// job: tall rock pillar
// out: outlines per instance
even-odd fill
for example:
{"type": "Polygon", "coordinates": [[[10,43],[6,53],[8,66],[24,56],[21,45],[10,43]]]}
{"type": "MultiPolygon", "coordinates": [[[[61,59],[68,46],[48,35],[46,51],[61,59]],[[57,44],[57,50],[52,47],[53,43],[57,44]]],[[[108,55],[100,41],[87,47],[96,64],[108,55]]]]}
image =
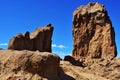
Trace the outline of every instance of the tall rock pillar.
{"type": "Polygon", "coordinates": [[[116,46],[115,41],[115,36],[114,27],[113,29],[112,24],[106,10],[103,5],[102,5],[98,3],[90,3],[86,6],[82,6],[78,8],[74,11],[73,18],[73,26],[72,30],[73,40],[73,47],[72,56],[76,59],[85,59],[89,57],[90,58],[101,58],[110,59],[114,58],[117,54],[116,46]]]}

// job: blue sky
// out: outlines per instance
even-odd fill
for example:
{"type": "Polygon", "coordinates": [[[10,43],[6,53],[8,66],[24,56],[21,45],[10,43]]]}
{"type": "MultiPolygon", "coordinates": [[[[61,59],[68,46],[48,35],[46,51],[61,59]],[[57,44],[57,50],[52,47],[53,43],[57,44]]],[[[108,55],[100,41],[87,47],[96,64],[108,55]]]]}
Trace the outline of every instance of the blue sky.
{"type": "MultiPolygon", "coordinates": [[[[63,58],[64,54],[65,55],[71,54],[72,50],[72,15],[74,10],[81,5],[86,5],[90,2],[98,2],[104,4],[108,12],[108,16],[109,15],[116,33],[116,41],[118,52],[119,54],[120,50],[120,34],[119,36],[120,28],[120,15],[119,5],[120,1],[118,0],[117,1],[111,0],[0,0],[0,48],[2,48],[6,49],[7,47],[7,43],[9,42],[10,38],[19,33],[23,33],[26,31],[28,31],[33,32],[36,27],[47,25],[45,24],[51,23],[54,27],[54,31],[52,40],[53,42],[52,49],[53,53],[56,53],[63,58]]],[[[117,55],[120,56],[120,54],[117,55]]]]}

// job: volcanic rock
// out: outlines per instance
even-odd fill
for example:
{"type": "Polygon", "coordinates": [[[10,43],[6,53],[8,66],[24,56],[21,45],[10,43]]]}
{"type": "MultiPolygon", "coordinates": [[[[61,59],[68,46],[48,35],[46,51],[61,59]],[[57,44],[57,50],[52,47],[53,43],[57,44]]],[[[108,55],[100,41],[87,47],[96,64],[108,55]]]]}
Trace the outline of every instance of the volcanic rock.
{"type": "Polygon", "coordinates": [[[7,50],[0,50],[0,80],[59,80],[59,74],[58,76],[59,71],[59,67],[60,59],[57,55],[46,52],[32,51],[23,50],[23,51],[7,50]]]}
{"type": "Polygon", "coordinates": [[[34,51],[39,50],[41,52],[46,52],[44,51],[48,52],[52,52],[51,47],[52,40],[51,40],[53,32],[53,26],[52,28],[51,24],[46,25],[48,26],[38,28],[32,33],[31,34],[27,31],[24,35],[20,34],[17,35],[12,38],[9,43],[8,48],[8,49],[17,50],[29,50],[34,51]]]}
{"type": "Polygon", "coordinates": [[[109,59],[109,60],[114,58],[117,54],[115,39],[115,35],[114,28],[113,29],[111,21],[108,15],[106,10],[102,4],[96,3],[90,3],[86,6],[82,6],[78,8],[74,11],[73,18],[73,29],[72,27],[73,43],[74,43],[73,46],[72,56],[76,59],[78,60],[81,59],[85,60],[87,58],[98,58],[109,59]]]}

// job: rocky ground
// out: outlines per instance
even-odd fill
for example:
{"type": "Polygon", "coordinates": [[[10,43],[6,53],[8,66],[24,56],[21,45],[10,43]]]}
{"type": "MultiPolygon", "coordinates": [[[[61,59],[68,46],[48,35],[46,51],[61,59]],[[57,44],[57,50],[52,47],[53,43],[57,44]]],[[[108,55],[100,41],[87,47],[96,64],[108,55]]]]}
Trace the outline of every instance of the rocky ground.
{"type": "Polygon", "coordinates": [[[65,78],[62,80],[111,80],[104,77],[97,75],[96,75],[91,71],[82,67],[72,65],[72,64],[66,61],[61,61],[60,64],[60,66],[63,70],[65,74],[70,76],[71,77],[73,78],[69,79],[71,78],[65,79],[65,78]]]}
{"type": "Polygon", "coordinates": [[[0,50],[0,80],[120,80],[120,59],[115,59],[108,61],[107,59],[107,61],[103,59],[97,59],[90,61],[92,60],[87,61],[83,63],[82,62],[83,66],[76,66],[69,62],[70,61],[65,61],[61,60],[60,62],[60,58],[55,54],[47,52],[32,51],[24,50],[20,51],[14,50],[0,50]]]}
{"type": "Polygon", "coordinates": [[[71,79],[62,79],[65,80],[120,80],[120,59],[115,59],[111,61],[102,61],[98,60],[97,63],[95,63],[90,66],[85,67],[75,66],[70,63],[67,61],[60,61],[60,66],[63,70],[65,74],[69,75],[69,76],[73,78],[71,79]]]}
{"type": "Polygon", "coordinates": [[[60,60],[58,56],[54,54],[47,52],[32,51],[24,50],[20,51],[14,50],[0,50],[0,80],[60,80],[58,75],[59,69],[59,64],[60,60]]]}

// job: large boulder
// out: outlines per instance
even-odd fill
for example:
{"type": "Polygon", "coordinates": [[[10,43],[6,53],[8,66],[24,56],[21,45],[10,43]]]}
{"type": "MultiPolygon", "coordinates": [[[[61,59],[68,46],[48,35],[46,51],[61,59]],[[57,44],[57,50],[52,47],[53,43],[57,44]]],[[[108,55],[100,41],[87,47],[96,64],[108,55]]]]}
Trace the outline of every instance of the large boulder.
{"type": "Polygon", "coordinates": [[[76,59],[81,59],[85,60],[87,58],[98,58],[109,59],[113,59],[117,54],[115,39],[115,35],[114,28],[113,29],[111,21],[108,15],[106,10],[102,4],[96,3],[90,3],[86,6],[82,6],[78,8],[74,11],[73,18],[73,29],[72,27],[73,43],[74,43],[73,46],[72,56],[76,59]]]}
{"type": "Polygon", "coordinates": [[[51,41],[53,32],[53,26],[52,28],[51,24],[46,25],[48,26],[38,28],[32,33],[31,34],[28,32],[27,31],[24,35],[20,34],[17,35],[12,38],[9,43],[8,48],[8,49],[19,50],[29,50],[34,51],[39,50],[41,52],[46,52],[44,51],[48,52],[52,52],[51,47],[52,39],[51,41]]]}
{"type": "Polygon", "coordinates": [[[23,50],[23,51],[4,50],[0,50],[0,80],[59,80],[59,67],[60,59],[57,55],[46,52],[32,51],[23,50]]]}

